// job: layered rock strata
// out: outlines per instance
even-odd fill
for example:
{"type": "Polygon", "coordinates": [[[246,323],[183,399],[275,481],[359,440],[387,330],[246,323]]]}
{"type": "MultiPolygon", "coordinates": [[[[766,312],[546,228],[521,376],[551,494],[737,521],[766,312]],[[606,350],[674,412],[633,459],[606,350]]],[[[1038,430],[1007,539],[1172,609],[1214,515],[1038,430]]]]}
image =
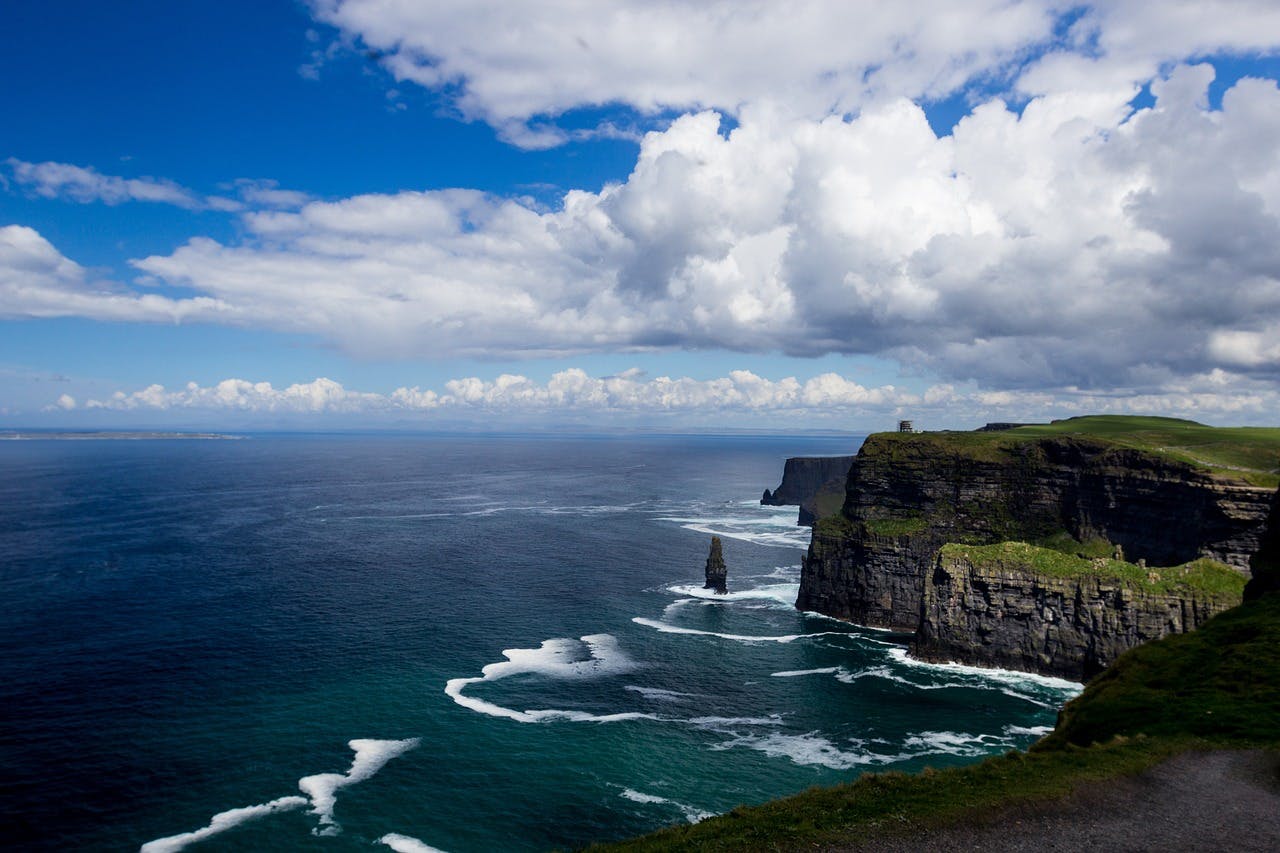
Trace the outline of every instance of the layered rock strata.
{"type": "Polygon", "coordinates": [[[727,594],[727,567],[723,559],[721,538],[714,535],[711,540],[710,550],[705,566],[705,582],[704,589],[712,589],[718,594],[727,594]]]}
{"type": "Polygon", "coordinates": [[[938,548],[947,543],[985,544],[1013,540],[1030,542],[1065,533],[1080,541],[1104,539],[1121,547],[1128,559],[1166,567],[1205,557],[1226,563],[1247,576],[1249,558],[1259,547],[1273,492],[1178,461],[1085,437],[1068,436],[1007,440],[999,434],[930,434],[901,436],[887,433],[868,437],[850,470],[841,514],[818,522],[802,571],[797,607],[866,625],[913,631],[920,626],[925,582],[934,570],[938,548]]]}
{"type": "Polygon", "coordinates": [[[843,502],[847,477],[856,456],[840,456],[836,457],[793,457],[786,460],[781,484],[774,490],[765,490],[761,500],[761,504],[776,506],[799,505],[798,524],[811,525],[819,518],[837,511],[843,502]]]}
{"type": "Polygon", "coordinates": [[[1171,634],[1192,631],[1212,616],[1239,603],[1244,580],[1219,565],[1198,566],[1218,584],[1212,588],[1198,588],[1193,584],[1166,584],[1162,575],[1151,572],[1152,582],[1087,571],[1073,577],[1044,573],[1019,556],[1017,545],[1006,559],[979,559],[962,546],[947,546],[940,551],[924,587],[920,625],[911,652],[918,659],[940,662],[959,661],[1085,680],[1102,671],[1120,654],[1137,645],[1171,634]]]}

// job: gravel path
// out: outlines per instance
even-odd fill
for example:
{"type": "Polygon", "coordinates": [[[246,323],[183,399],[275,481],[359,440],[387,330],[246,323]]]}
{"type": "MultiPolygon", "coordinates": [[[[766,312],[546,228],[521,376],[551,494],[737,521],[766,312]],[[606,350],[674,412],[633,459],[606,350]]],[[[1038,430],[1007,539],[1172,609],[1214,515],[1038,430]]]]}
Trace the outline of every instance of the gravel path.
{"type": "Polygon", "coordinates": [[[982,851],[986,853],[1021,851],[1206,851],[1280,851],[1280,756],[1272,752],[1224,750],[1181,754],[1137,776],[1084,787],[1064,800],[1039,806],[1010,809],[976,825],[954,826],[908,835],[867,837],[850,845],[830,848],[831,853],[861,851],[982,851]]]}

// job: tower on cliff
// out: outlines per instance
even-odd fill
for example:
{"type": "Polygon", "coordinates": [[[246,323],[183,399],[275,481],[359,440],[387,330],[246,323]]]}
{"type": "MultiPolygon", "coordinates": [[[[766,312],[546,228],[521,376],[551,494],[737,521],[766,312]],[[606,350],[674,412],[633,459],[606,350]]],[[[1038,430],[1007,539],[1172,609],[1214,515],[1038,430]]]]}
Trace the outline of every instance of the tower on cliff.
{"type": "Polygon", "coordinates": [[[720,537],[712,536],[709,555],[706,561],[704,589],[712,589],[718,594],[726,594],[728,590],[726,585],[727,575],[727,568],[722,555],[722,545],[720,537]]]}

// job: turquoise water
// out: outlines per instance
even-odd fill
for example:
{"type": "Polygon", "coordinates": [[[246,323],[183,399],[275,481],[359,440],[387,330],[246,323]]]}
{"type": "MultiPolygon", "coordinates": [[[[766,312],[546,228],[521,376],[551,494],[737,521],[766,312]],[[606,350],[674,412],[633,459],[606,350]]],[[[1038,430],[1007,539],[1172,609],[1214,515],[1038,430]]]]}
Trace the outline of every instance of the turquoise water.
{"type": "Polygon", "coordinates": [[[760,507],[759,493],[777,484],[785,456],[852,453],[849,439],[781,437],[642,437],[256,436],[244,441],[0,442],[0,582],[7,605],[0,632],[5,802],[11,840],[26,849],[148,850],[548,850],[619,838],[876,770],[960,764],[1031,743],[1076,686],[1015,674],[916,664],[906,659],[901,638],[793,610],[806,529],[795,527],[795,508],[760,507]],[[699,589],[711,533],[723,536],[731,593],[719,598],[699,589]]]}

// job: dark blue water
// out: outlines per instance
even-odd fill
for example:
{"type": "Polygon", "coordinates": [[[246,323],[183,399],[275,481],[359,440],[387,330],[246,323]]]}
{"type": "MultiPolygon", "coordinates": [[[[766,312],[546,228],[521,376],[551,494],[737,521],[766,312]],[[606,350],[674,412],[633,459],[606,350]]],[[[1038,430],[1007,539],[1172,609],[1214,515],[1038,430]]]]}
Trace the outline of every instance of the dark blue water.
{"type": "Polygon", "coordinates": [[[896,638],[792,609],[806,529],[794,527],[794,508],[760,508],[759,492],[777,484],[785,456],[850,453],[849,439],[684,437],[602,438],[258,436],[242,441],[0,441],[0,701],[5,843],[29,849],[128,850],[158,840],[150,849],[542,850],[618,838],[879,769],[950,765],[1030,743],[1074,689],[1070,685],[1016,675],[912,664],[896,638]],[[698,589],[711,532],[724,536],[731,595],[718,599],[698,589]]]}

